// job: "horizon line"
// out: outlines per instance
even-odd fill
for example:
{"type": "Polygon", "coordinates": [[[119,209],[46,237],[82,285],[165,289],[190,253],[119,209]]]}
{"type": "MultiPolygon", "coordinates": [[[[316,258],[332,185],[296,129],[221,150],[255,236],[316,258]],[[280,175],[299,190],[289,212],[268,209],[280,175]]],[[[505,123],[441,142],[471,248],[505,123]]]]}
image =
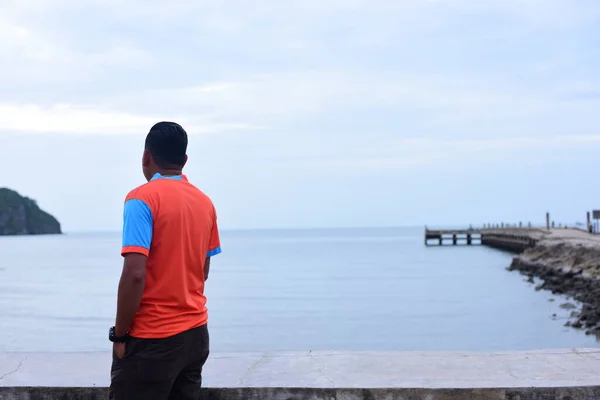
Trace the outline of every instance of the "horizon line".
{"type": "MultiPolygon", "coordinates": [[[[263,231],[311,231],[340,230],[373,229],[413,229],[420,228],[425,229],[426,227],[431,228],[458,228],[471,225],[475,228],[480,227],[480,224],[437,224],[435,225],[422,224],[418,225],[391,225],[369,226],[334,226],[312,227],[267,227],[245,228],[219,228],[220,232],[240,232],[263,231]]],[[[86,234],[109,233],[121,233],[121,230],[87,230],[83,231],[79,230],[75,230],[71,231],[64,231],[63,234],[86,234]]],[[[533,227],[544,225],[546,224],[541,224],[532,223],[533,227]]]]}

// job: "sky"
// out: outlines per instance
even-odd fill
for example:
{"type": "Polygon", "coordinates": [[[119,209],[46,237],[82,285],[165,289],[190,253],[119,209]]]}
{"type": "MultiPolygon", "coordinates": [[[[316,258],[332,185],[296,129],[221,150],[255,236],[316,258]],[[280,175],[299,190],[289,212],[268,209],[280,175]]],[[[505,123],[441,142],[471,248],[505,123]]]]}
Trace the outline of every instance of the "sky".
{"type": "Polygon", "coordinates": [[[123,201],[128,191],[142,183],[141,158],[145,136],[155,121],[178,121],[189,133],[187,177],[214,200],[222,229],[453,225],[527,221],[543,222],[547,210],[557,222],[585,221],[585,211],[600,207],[600,186],[597,181],[600,152],[600,2],[593,0],[259,0],[247,1],[159,0],[3,0],[0,4],[0,184],[37,200],[40,206],[57,217],[66,232],[121,230],[123,201]]]}

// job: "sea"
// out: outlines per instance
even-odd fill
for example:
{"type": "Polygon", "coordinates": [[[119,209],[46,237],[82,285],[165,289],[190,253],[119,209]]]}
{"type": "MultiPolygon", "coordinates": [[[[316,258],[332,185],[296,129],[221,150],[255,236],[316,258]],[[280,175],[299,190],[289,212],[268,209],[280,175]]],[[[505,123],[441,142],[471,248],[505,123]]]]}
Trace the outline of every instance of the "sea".
{"type": "MultiPolygon", "coordinates": [[[[223,253],[213,258],[207,288],[211,349],[215,352],[250,352],[312,350],[393,351],[498,351],[557,348],[598,347],[599,341],[583,332],[564,326],[576,302],[544,291],[538,291],[519,273],[507,271],[512,255],[481,246],[424,247],[423,228],[346,229],[223,231],[221,235],[223,253]]],[[[60,352],[109,350],[108,329],[114,323],[117,287],[122,267],[119,232],[11,237],[0,237],[0,351],[60,352]]]]}

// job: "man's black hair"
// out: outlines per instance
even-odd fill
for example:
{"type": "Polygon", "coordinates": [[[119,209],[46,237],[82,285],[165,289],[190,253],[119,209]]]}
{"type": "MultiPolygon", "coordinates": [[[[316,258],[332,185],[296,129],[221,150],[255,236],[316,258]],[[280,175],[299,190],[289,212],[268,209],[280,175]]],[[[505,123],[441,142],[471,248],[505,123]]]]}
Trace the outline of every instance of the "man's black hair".
{"type": "Polygon", "coordinates": [[[186,131],[178,124],[173,122],[159,122],[151,128],[146,138],[145,145],[145,149],[148,150],[156,164],[161,168],[167,169],[170,168],[181,168],[185,164],[188,139],[186,131]]]}

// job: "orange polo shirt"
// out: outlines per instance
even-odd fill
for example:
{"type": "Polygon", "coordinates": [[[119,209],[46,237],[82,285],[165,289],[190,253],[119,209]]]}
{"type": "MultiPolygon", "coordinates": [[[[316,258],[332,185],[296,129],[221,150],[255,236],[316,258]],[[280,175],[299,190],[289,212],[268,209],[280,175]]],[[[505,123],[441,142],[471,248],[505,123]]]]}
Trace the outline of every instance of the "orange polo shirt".
{"type": "Polygon", "coordinates": [[[145,285],[140,307],[130,328],[131,336],[141,338],[165,338],[205,324],[208,319],[204,289],[204,268],[205,260],[221,252],[215,207],[209,197],[189,182],[185,175],[165,177],[157,173],[149,182],[131,191],[126,197],[124,209],[123,241],[121,254],[134,253],[145,254],[148,258],[145,285]]]}

